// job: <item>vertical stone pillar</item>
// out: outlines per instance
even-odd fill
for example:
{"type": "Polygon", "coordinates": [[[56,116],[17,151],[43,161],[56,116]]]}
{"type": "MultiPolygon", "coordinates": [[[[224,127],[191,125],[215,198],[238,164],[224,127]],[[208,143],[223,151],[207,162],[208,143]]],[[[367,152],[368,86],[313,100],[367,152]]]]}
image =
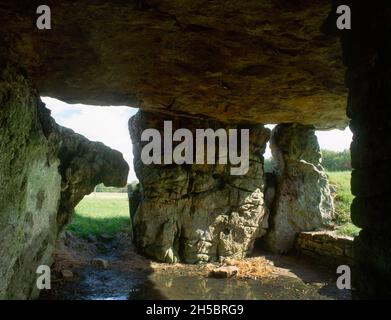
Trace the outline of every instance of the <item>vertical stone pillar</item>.
{"type": "Polygon", "coordinates": [[[61,191],[61,176],[58,170],[60,163],[59,159],[54,155],[48,142],[44,137],[38,115],[39,98],[29,82],[13,67],[8,66],[0,70],[0,231],[0,299],[17,299],[36,298],[39,293],[36,283],[37,276],[36,272],[38,265],[51,265],[54,246],[57,236],[57,214],[61,191]]]}
{"type": "Polygon", "coordinates": [[[270,228],[265,239],[265,243],[269,250],[280,253],[287,252],[293,247],[295,239],[298,233],[304,231],[310,231],[325,225],[330,224],[334,213],[333,202],[330,192],[327,177],[320,163],[321,157],[319,146],[312,126],[307,126],[296,124],[280,124],[273,129],[270,143],[273,156],[276,162],[277,189],[273,207],[270,218],[270,228]]]}
{"type": "Polygon", "coordinates": [[[133,222],[134,216],[140,203],[142,195],[141,196],[141,191],[140,184],[136,182],[128,185],[127,189],[129,205],[130,228],[130,236],[132,240],[133,238],[133,222]]]}
{"type": "Polygon", "coordinates": [[[59,233],[71,219],[75,206],[87,194],[92,192],[97,184],[103,182],[107,185],[125,186],[128,173],[128,166],[119,152],[112,150],[101,143],[92,142],[68,129],[58,126],[51,117],[49,112],[40,100],[37,92],[18,68],[8,65],[0,71],[0,231],[0,299],[17,299],[38,298],[39,292],[36,283],[38,274],[35,272],[40,265],[51,266],[56,241],[59,233]]]}
{"type": "Polygon", "coordinates": [[[353,222],[363,229],[355,240],[355,246],[354,250],[355,266],[353,273],[354,292],[358,298],[391,298],[391,172],[390,168],[391,152],[391,48],[391,3],[376,3],[364,0],[351,2],[352,16],[352,30],[339,31],[341,38],[345,64],[348,68],[346,78],[349,91],[348,110],[348,115],[351,119],[350,127],[353,133],[353,141],[351,147],[353,173],[352,174],[352,192],[355,197],[351,209],[353,222]]]}
{"type": "Polygon", "coordinates": [[[134,218],[134,232],[136,245],[144,253],[159,260],[172,263],[178,261],[193,263],[221,260],[227,257],[242,258],[251,250],[265,213],[263,202],[263,155],[270,131],[261,125],[229,125],[210,120],[168,116],[139,111],[130,121],[129,126],[133,142],[134,162],[135,171],[142,187],[142,198],[134,218]],[[165,119],[173,122],[173,131],[180,128],[189,129],[195,138],[196,129],[246,128],[250,129],[250,162],[247,174],[240,176],[230,175],[231,164],[170,164],[162,165],[156,164],[145,165],[141,160],[141,151],[146,142],[141,143],[141,133],[146,129],[153,128],[158,130],[163,138],[163,125],[165,119]]]}

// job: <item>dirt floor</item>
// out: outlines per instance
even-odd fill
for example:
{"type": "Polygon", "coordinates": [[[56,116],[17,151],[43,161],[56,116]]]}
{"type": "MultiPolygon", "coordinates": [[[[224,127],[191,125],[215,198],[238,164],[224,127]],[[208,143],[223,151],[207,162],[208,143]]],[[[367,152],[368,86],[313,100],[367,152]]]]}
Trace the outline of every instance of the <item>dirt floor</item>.
{"type": "Polygon", "coordinates": [[[310,299],[350,299],[350,291],[340,291],[335,286],[336,275],[334,268],[318,265],[308,258],[294,254],[286,255],[271,255],[261,251],[255,251],[252,257],[241,260],[226,260],[223,264],[215,263],[192,265],[178,263],[174,264],[158,263],[137,254],[129,239],[124,235],[113,238],[102,236],[95,244],[75,237],[71,233],[67,233],[59,242],[55,255],[55,262],[52,268],[53,290],[41,293],[41,299],[150,299],[154,298],[169,299],[310,299]],[[221,266],[233,266],[237,268],[237,274],[229,279],[212,279],[213,270],[221,266]],[[97,267],[92,260],[97,258],[102,259],[108,263],[106,267],[97,267]]]}

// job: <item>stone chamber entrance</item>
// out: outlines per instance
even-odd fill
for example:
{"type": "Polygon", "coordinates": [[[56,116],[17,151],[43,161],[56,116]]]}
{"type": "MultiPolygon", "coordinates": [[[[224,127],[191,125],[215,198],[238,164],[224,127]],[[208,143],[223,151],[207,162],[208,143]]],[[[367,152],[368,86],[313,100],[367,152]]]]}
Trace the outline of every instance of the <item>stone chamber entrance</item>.
{"type": "Polygon", "coordinates": [[[281,255],[294,249],[305,256],[332,256],[336,265],[352,264],[353,298],[389,298],[391,293],[389,217],[389,153],[388,140],[391,73],[391,10],[389,5],[374,6],[368,1],[346,1],[354,15],[354,27],[341,31],[336,26],[338,1],[302,2],[286,5],[278,1],[220,2],[189,6],[164,1],[128,2],[95,0],[94,4],[76,4],[72,1],[53,1],[51,6],[57,17],[51,30],[38,30],[34,27],[36,4],[0,3],[0,14],[10,22],[0,27],[0,273],[0,299],[36,299],[41,295],[36,285],[37,267],[41,265],[60,266],[58,283],[65,284],[66,294],[58,298],[187,298],[204,297],[272,299],[276,298],[351,299],[351,293],[335,290],[335,265],[332,277],[304,258],[281,255]],[[129,131],[133,145],[134,167],[140,185],[128,189],[132,232],[122,237],[101,237],[96,241],[81,241],[65,231],[75,214],[75,207],[100,184],[121,188],[126,186],[129,167],[121,153],[58,125],[39,96],[50,96],[72,103],[138,106],[140,110],[129,121],[129,131]],[[174,129],[185,128],[192,134],[199,128],[247,129],[249,133],[249,170],[243,175],[231,175],[228,165],[146,164],[141,159],[143,146],[142,133],[149,128],[163,134],[163,122],[170,120],[174,129]],[[331,228],[334,214],[329,182],[321,164],[319,149],[314,133],[316,129],[345,128],[348,124],[353,132],[351,151],[353,202],[351,208],[351,220],[361,229],[353,244],[324,233],[304,232],[331,228]],[[77,282],[63,282],[70,263],[80,263],[80,275],[87,293],[83,293],[77,282]],[[269,140],[276,165],[273,173],[265,173],[263,152],[269,140]],[[120,294],[99,291],[110,280],[120,294]],[[264,126],[268,123],[279,124],[271,131],[264,126]]]}
{"type": "MultiPolygon", "coordinates": [[[[307,233],[302,231],[321,229],[332,229],[334,222],[334,208],[326,174],[320,163],[320,151],[313,126],[295,125],[277,125],[272,130],[262,127],[261,132],[265,138],[252,141],[263,141],[260,149],[254,148],[252,159],[258,159],[256,170],[252,170],[252,179],[259,182],[253,192],[247,176],[241,177],[244,181],[237,183],[240,194],[231,196],[238,202],[230,205],[230,197],[222,195],[224,188],[231,188],[223,181],[232,179],[226,169],[220,170],[220,174],[196,171],[192,179],[188,168],[182,178],[171,166],[157,166],[155,174],[145,165],[146,173],[157,180],[153,183],[143,182],[147,186],[134,182],[123,188],[96,186],[92,193],[79,202],[70,221],[58,238],[54,255],[52,290],[42,292],[39,299],[139,299],[143,298],[184,299],[203,297],[213,299],[351,299],[350,290],[338,291],[335,286],[335,272],[337,265],[352,262],[345,254],[352,247],[352,240],[325,232],[307,233]],[[169,228],[161,230],[156,216],[160,210],[150,208],[144,216],[139,211],[148,185],[154,186],[153,201],[162,199],[165,207],[163,220],[178,219],[171,224],[176,227],[198,215],[196,220],[186,222],[190,227],[183,227],[183,235],[169,228]],[[200,177],[205,188],[203,192],[194,192],[191,186],[181,187],[182,192],[191,192],[183,198],[194,197],[195,201],[190,200],[176,212],[177,203],[167,201],[173,192],[173,186],[180,181],[184,184],[201,184],[196,180],[200,177]],[[266,173],[263,157],[255,153],[258,149],[264,155],[267,141],[270,141],[273,155],[271,166],[266,173]],[[163,247],[161,241],[167,241],[169,254],[159,256],[153,249],[163,247]],[[141,237],[153,237],[152,246],[138,243],[141,237]],[[204,238],[191,240],[187,234],[193,229],[204,238]],[[159,236],[142,228],[144,224],[159,229],[159,236]],[[192,249],[195,259],[186,253],[185,247],[192,249]],[[323,260],[321,264],[314,263],[310,256],[323,260]],[[156,197],[155,194],[166,190],[168,194],[156,197]],[[172,235],[175,241],[162,240],[172,235]],[[186,206],[192,213],[186,218],[186,206]],[[208,183],[209,176],[217,184],[208,183]],[[206,212],[198,212],[203,205],[206,212]],[[247,228],[246,234],[242,235],[242,230],[247,228]],[[200,204],[193,208],[196,200],[200,204]],[[152,247],[150,252],[144,250],[152,247]]],[[[68,105],[57,108],[55,100],[44,98],[56,121],[87,135],[91,140],[102,139],[110,131],[111,140],[106,140],[109,145],[121,138],[122,131],[102,124],[99,117],[106,123],[112,121],[108,114],[117,121],[114,126],[121,127],[127,114],[114,115],[120,107],[101,107],[68,105]],[[96,128],[98,136],[85,128],[91,118],[96,120],[91,126],[96,128]],[[87,115],[78,115],[85,108],[89,108],[87,115]]],[[[138,119],[141,113],[131,119],[128,129],[140,128],[133,122],[138,119]]],[[[128,137],[125,146],[123,153],[129,152],[128,137]]],[[[235,191],[235,185],[227,195],[235,191]]],[[[188,119],[185,126],[190,127],[188,119]]],[[[135,155],[139,154],[136,147],[135,155]]]]}

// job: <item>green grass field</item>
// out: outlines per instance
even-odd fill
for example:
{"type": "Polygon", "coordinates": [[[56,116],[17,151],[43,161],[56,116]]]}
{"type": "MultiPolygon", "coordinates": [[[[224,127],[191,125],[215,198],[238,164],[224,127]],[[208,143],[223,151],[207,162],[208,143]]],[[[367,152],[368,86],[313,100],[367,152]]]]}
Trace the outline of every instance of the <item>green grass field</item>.
{"type": "Polygon", "coordinates": [[[76,208],[72,223],[66,228],[78,237],[86,238],[89,236],[98,236],[103,234],[112,236],[124,231],[129,230],[130,224],[128,200],[127,196],[119,198],[103,197],[85,197],[76,208]]]}
{"type": "MultiPolygon", "coordinates": [[[[129,230],[130,225],[128,201],[126,193],[119,196],[113,195],[96,193],[97,196],[87,197],[82,200],[76,208],[76,212],[72,222],[67,229],[77,236],[84,238],[91,236],[98,236],[102,234],[111,235],[115,235],[120,232],[129,230]]],[[[344,171],[342,172],[328,172],[330,184],[335,186],[337,191],[335,199],[335,204],[338,228],[338,233],[342,235],[356,236],[361,229],[352,224],[350,217],[350,206],[353,199],[350,189],[350,185],[351,171],[344,171]]]]}
{"type": "Polygon", "coordinates": [[[351,193],[350,183],[351,177],[351,171],[342,171],[340,172],[327,172],[329,178],[330,184],[335,186],[337,190],[335,200],[336,217],[336,221],[339,226],[337,233],[342,235],[355,236],[359,233],[360,229],[351,222],[350,213],[350,206],[354,197],[351,193]]]}

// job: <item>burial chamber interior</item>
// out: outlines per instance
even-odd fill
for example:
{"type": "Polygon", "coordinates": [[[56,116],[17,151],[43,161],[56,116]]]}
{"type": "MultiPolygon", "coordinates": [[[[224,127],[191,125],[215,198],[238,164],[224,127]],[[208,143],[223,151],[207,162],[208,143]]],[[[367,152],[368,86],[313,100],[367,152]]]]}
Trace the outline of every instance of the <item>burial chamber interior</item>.
{"type": "MultiPolygon", "coordinates": [[[[37,295],[32,275],[36,264],[50,264],[55,239],[78,201],[100,181],[114,186],[126,184],[127,166],[119,155],[103,146],[92,143],[55,124],[38,98],[39,94],[56,97],[65,101],[119,105],[137,104],[142,111],[133,119],[132,136],[137,139],[141,128],[159,126],[156,120],[168,118],[195,128],[199,122],[228,127],[249,127],[255,132],[251,146],[254,159],[249,175],[239,179],[227,177],[223,169],[198,167],[194,171],[175,166],[170,170],[153,169],[149,173],[142,164],[134,163],[147,196],[141,203],[141,217],[157,207],[175,217],[187,207],[188,200],[196,210],[195,220],[207,203],[213,203],[224,208],[231,199],[245,199],[229,205],[257,219],[264,215],[262,194],[254,191],[263,189],[262,168],[262,150],[269,134],[261,123],[281,123],[282,127],[313,126],[320,128],[344,127],[349,122],[354,135],[351,148],[353,172],[352,188],[355,198],[352,207],[352,220],[363,229],[355,241],[355,269],[353,274],[358,297],[390,297],[391,285],[389,219],[389,175],[388,164],[390,149],[382,138],[389,130],[389,90],[391,78],[390,9],[388,5],[374,7],[366,0],[359,4],[347,1],[355,16],[355,24],[351,30],[340,31],[335,27],[337,1],[283,3],[279,1],[217,2],[136,1],[131,2],[96,0],[86,4],[70,1],[48,1],[55,18],[52,30],[36,30],[35,25],[37,3],[1,2],[0,12],[9,22],[0,28],[1,174],[2,193],[1,198],[1,276],[0,297],[33,297],[37,295]],[[223,190],[224,201],[207,191],[223,182],[229,187],[223,190]],[[157,190],[155,176],[161,173],[170,183],[157,190]],[[155,198],[169,200],[176,205],[164,209],[165,202],[156,206],[155,198]],[[250,186],[251,198],[245,194],[250,186]]],[[[223,256],[231,254],[224,243],[234,242],[225,228],[240,230],[245,240],[253,225],[243,227],[243,215],[238,214],[233,222],[225,223],[219,233],[227,235],[214,250],[223,256]]],[[[179,227],[176,219],[163,220],[163,230],[182,229],[190,240],[198,230],[191,230],[192,220],[184,219],[179,227]]],[[[175,260],[175,251],[160,249],[179,240],[156,231],[161,237],[158,258],[175,260]]],[[[181,249],[191,262],[205,259],[205,254],[193,249],[192,243],[179,241],[181,249]]],[[[136,237],[141,246],[155,252],[148,232],[143,231],[136,237]]],[[[140,219],[141,231],[149,226],[140,219]]],[[[204,239],[203,248],[208,247],[211,241],[204,239]]],[[[134,150],[141,146],[133,138],[134,150]]],[[[245,251],[238,247],[239,257],[245,251]]],[[[199,223],[211,223],[201,219],[199,223]]]]}

